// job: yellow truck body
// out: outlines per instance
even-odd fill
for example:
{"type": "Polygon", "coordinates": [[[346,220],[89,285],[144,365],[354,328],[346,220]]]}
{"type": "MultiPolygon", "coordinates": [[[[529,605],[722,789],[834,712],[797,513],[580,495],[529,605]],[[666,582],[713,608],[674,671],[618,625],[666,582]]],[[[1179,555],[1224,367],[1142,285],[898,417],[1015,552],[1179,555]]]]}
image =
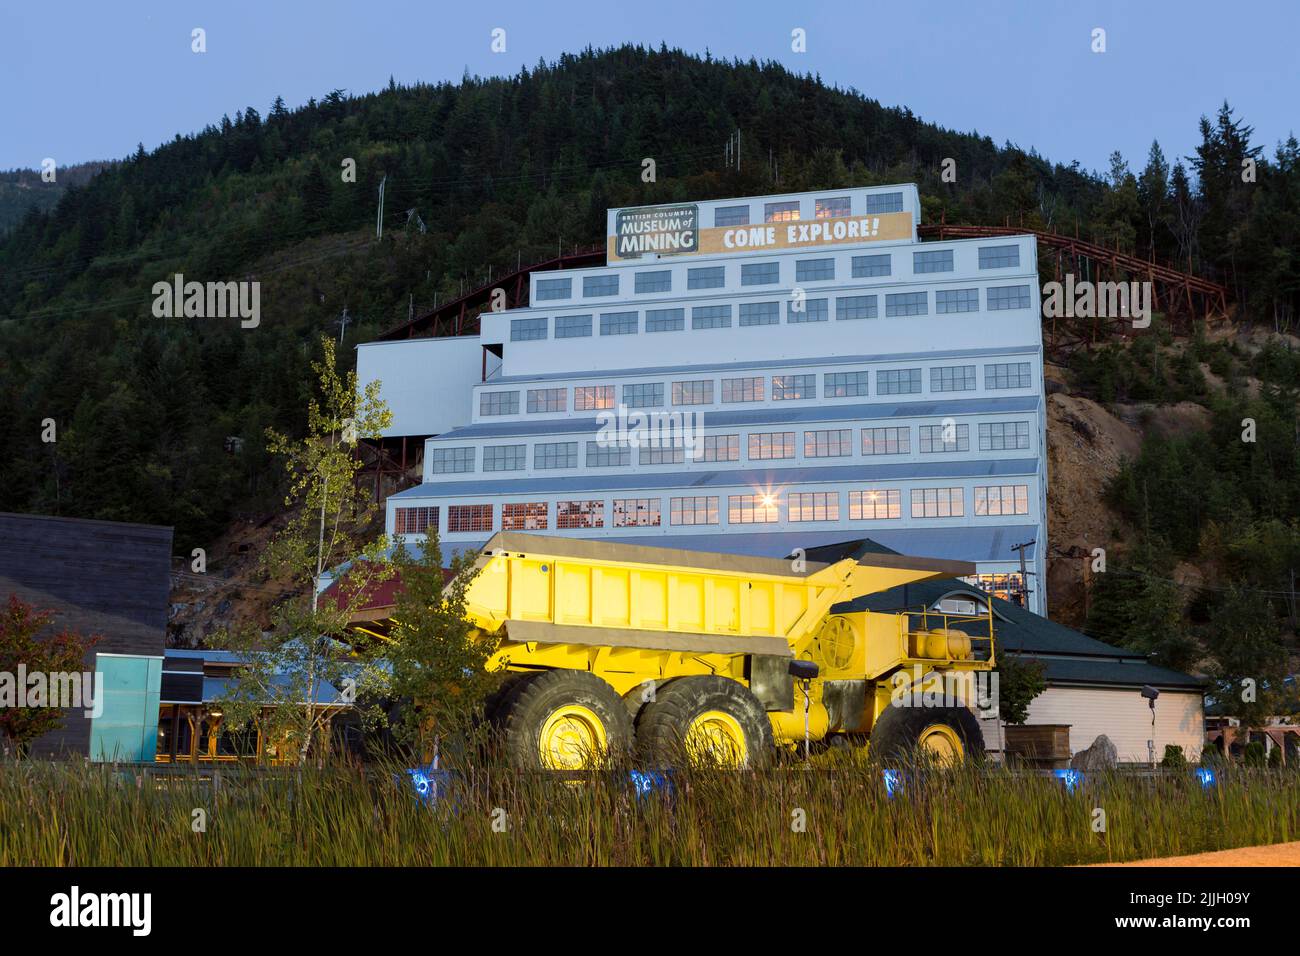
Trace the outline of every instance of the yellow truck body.
{"type": "MultiPolygon", "coordinates": [[[[710,707],[716,746],[736,748],[742,730],[727,723],[729,709],[738,727],[754,706],[747,697],[734,707],[721,692],[751,696],[763,707],[776,744],[838,737],[865,740],[882,714],[916,680],[986,671],[994,667],[991,612],[982,617],[942,614],[928,607],[900,613],[831,613],[834,606],[907,583],[974,573],[971,563],[885,554],[823,562],[749,557],[517,532],[500,532],[482,548],[467,596],[467,612],[478,629],[499,641],[493,665],[524,676],[553,671],[585,673],[587,677],[566,676],[574,694],[601,693],[592,675],[623,700],[635,732],[648,708],[656,712],[650,728],[662,738],[668,710],[691,725],[679,728],[683,737],[704,734],[705,717],[691,718],[692,708],[710,707]],[[789,672],[792,659],[816,664],[817,676],[803,682],[789,672]],[[675,707],[656,707],[658,689],[671,689],[675,707]],[[696,684],[671,687],[685,678],[696,684]]],[[[568,718],[545,710],[565,695],[556,689],[515,729],[528,738],[517,750],[526,757],[536,746],[543,767],[580,762],[574,749],[606,747],[622,730],[602,725],[600,700],[570,707],[568,718]]],[[[936,749],[962,752],[970,748],[961,731],[937,741],[936,749]]],[[[530,696],[518,691],[505,701],[509,709],[530,696]]]]}

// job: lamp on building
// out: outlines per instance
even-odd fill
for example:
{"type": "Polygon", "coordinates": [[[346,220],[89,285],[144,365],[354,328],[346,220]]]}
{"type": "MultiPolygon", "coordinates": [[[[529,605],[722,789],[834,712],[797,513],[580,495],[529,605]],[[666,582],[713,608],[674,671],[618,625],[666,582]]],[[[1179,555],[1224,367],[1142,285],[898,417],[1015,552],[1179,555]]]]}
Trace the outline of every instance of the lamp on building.
{"type": "Polygon", "coordinates": [[[1156,700],[1159,696],[1159,691],[1151,685],[1143,685],[1141,692],[1142,697],[1148,700],[1151,711],[1151,737],[1148,741],[1149,760],[1153,768],[1156,764],[1155,755],[1155,745],[1154,741],[1155,733],[1155,704],[1156,700]]]}

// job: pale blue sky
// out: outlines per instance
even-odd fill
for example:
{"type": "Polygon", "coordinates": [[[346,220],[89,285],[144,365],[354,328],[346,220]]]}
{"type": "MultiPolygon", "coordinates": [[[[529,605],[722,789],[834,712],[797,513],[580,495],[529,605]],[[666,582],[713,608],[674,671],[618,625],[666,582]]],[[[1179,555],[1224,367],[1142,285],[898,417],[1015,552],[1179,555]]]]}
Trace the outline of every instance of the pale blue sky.
{"type": "Polygon", "coordinates": [[[906,105],[924,120],[1037,149],[1050,159],[1102,170],[1113,148],[1140,168],[1152,137],[1159,138],[1168,155],[1186,155],[1197,142],[1196,121],[1228,98],[1271,155],[1275,142],[1296,129],[1300,84],[1300,4],[1293,0],[1130,2],[1115,0],[956,0],[825,3],[754,0],[738,4],[672,0],[602,2],[274,2],[270,0],[76,0],[59,4],[2,2],[0,27],[0,168],[37,166],[48,155],[61,164],[127,155],[140,141],[150,148],[252,104],[264,115],[277,93],[292,107],[339,86],[357,94],[380,89],[392,74],[399,82],[457,80],[464,73],[507,74],[568,51],[631,42],[670,45],[719,57],[770,58],[893,105],[906,105]],[[208,53],[191,53],[189,31],[196,26],[207,30],[208,53]],[[792,53],[789,34],[797,26],[807,31],[807,53],[792,53]],[[507,29],[507,53],[489,52],[492,28],[507,29]],[[1107,29],[1107,53],[1090,52],[1092,28],[1107,29]]]}

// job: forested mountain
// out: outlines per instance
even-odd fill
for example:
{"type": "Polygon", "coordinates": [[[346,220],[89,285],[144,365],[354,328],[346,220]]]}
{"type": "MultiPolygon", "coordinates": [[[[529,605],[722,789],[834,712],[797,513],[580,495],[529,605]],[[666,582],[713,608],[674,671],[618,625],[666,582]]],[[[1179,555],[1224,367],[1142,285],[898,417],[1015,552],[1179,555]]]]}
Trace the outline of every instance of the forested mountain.
{"type": "Polygon", "coordinates": [[[0,172],[0,237],[18,224],[32,209],[39,212],[52,210],[69,188],[86,184],[91,178],[110,163],[104,162],[86,162],[67,167],[55,168],[53,181],[47,181],[38,169],[18,169],[0,172]]]}
{"type": "MultiPolygon", "coordinates": [[[[292,111],[277,97],[265,112],[251,105],[201,132],[116,162],[45,210],[34,208],[0,243],[0,414],[7,446],[0,464],[0,509],[172,524],[182,553],[218,534],[234,517],[277,507],[280,475],[262,448],[265,427],[301,430],[316,338],[342,329],[344,362],[358,341],[509,266],[603,239],[605,207],[878,183],[918,182],[928,221],[1019,224],[1072,232],[1223,281],[1235,292],[1237,318],[1285,333],[1295,324],[1300,298],[1300,148],[1294,137],[1267,154],[1227,106],[1202,122],[1200,146],[1190,158],[1167,157],[1156,143],[1137,172],[1116,153],[1109,170],[1095,174],[974,133],[954,132],[772,63],[719,61],[673,50],[626,47],[568,55],[507,78],[466,77],[457,84],[398,86],[358,97],[337,90],[292,111]],[[261,323],[255,330],[221,319],[157,319],[151,313],[152,285],[177,273],[199,280],[260,279],[261,323]],[[741,129],[740,170],[724,165],[724,143],[741,129]],[[379,182],[385,182],[383,239],[374,238],[379,182]],[[940,181],[943,160],[956,160],[956,182],[940,181]],[[644,158],[655,159],[656,182],[641,181],[644,158]],[[56,423],[57,442],[41,441],[46,419],[56,423]]],[[[1079,386],[1099,401],[1125,401],[1144,388],[1158,404],[1178,370],[1116,347],[1079,358],[1079,386]]],[[[1271,450],[1270,472],[1295,454],[1294,406],[1282,399],[1277,435],[1291,435],[1289,447],[1271,450]]],[[[1289,490],[1268,506],[1294,529],[1297,501],[1289,490]]],[[[1115,497],[1124,520],[1139,520],[1134,483],[1115,497]]],[[[1281,390],[1297,375],[1290,353],[1271,361],[1281,390]]],[[[1237,378],[1256,376],[1254,352],[1236,356],[1237,378]]]]}

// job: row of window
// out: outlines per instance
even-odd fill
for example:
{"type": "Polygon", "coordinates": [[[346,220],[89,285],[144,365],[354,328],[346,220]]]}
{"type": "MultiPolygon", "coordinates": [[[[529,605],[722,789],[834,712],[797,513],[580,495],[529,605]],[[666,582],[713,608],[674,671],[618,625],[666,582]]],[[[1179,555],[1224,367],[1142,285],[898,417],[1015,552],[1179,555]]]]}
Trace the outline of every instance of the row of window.
{"type": "MultiPolygon", "coordinates": [[[[726,496],[726,521],[727,525],[774,523],[784,520],[795,522],[841,521],[842,497],[839,491],[791,492],[785,494],[746,494],[726,496]]],[[[867,489],[847,491],[847,520],[889,520],[902,518],[902,491],[898,489],[867,489]]],[[[992,485],[973,488],[975,516],[1027,515],[1028,511],[1028,485],[992,485]]],[[[910,491],[910,514],[912,518],[964,517],[965,493],[961,487],[916,488],[910,491]]],[[[668,499],[668,524],[674,526],[721,525],[722,496],[674,496],[668,499]]],[[[615,498],[609,505],[609,527],[657,527],[663,524],[663,502],[661,498],[615,498]]],[[[555,501],[555,529],[598,529],[606,527],[606,503],[603,499],[555,501]]],[[[550,502],[503,503],[500,507],[502,531],[541,531],[550,529],[550,502]]],[[[449,505],[447,519],[447,533],[490,532],[495,530],[493,504],[449,505]]],[[[439,506],[396,509],[394,531],[398,534],[422,534],[438,528],[439,506]]]]}
{"type": "MultiPolygon", "coordinates": [[[[771,375],[770,392],[766,375],[721,379],[718,395],[722,404],[765,402],[769,394],[772,401],[809,400],[817,398],[817,376],[813,373],[771,375]]],[[[622,404],[629,408],[667,407],[669,397],[673,406],[712,405],[715,401],[714,379],[702,379],[670,382],[627,383],[622,386],[622,404]]],[[[1006,390],[1032,387],[1032,376],[1030,362],[984,363],[984,389],[1006,390]]],[[[969,365],[931,367],[929,381],[931,393],[969,391],[977,389],[977,366],[969,365]]],[[[883,369],[876,372],[876,395],[920,394],[923,390],[922,368],[883,369]]],[[[870,395],[868,370],[823,373],[823,398],[863,397],[870,395]]],[[[601,411],[615,408],[616,386],[611,384],[572,387],[572,410],[577,411],[601,411]]],[[[525,406],[527,413],[553,413],[569,411],[569,389],[563,386],[526,390],[525,406]]],[[[479,416],[517,415],[521,411],[519,390],[479,392],[479,416]]]]}
{"type": "MultiPolygon", "coordinates": [[[[851,256],[849,266],[851,278],[886,277],[892,275],[892,252],[851,256]]],[[[833,281],[837,276],[837,260],[833,256],[795,260],[795,282],[833,281]]],[[[1016,268],[1020,265],[1019,244],[978,247],[978,265],[981,270],[1016,268]]],[[[954,250],[922,250],[913,252],[913,274],[935,274],[955,271],[954,250]]],[[[657,294],[672,292],[673,276],[671,268],[633,272],[633,294],[657,294]]],[[[726,284],[726,266],[689,267],[686,271],[687,290],[722,289],[726,284]]],[[[582,298],[616,297],[620,292],[621,273],[582,276],[582,298]]],[[[740,264],[741,286],[775,284],[780,281],[780,262],[740,264]]],[[[573,297],[573,276],[537,279],[535,301],[567,300],[573,297]]]]}
{"type": "MultiPolygon", "coordinates": [[[[645,310],[644,327],[638,311],[555,316],[553,336],[557,339],[616,335],[658,332],[684,331],[687,327],[687,310],[684,306],[645,310]]],[[[833,299],[796,296],[785,302],[786,324],[830,321],[832,317],[838,321],[879,318],[879,294],[837,296],[833,299]]],[[[691,307],[689,316],[691,329],[729,328],[733,326],[746,327],[781,324],[781,301],[769,301],[711,305],[691,307]]],[[[930,314],[930,294],[925,291],[885,293],[884,317],[910,317],[930,314]]],[[[1030,308],[1031,292],[1029,284],[986,288],[985,293],[985,311],[999,311],[1030,308]]],[[[939,315],[976,312],[980,306],[979,288],[934,291],[934,312],[939,315]]],[[[510,341],[533,341],[548,339],[550,319],[546,316],[511,319],[510,341]]]]}
{"type": "MultiPolygon", "coordinates": [[[[968,452],[971,448],[969,424],[948,421],[940,424],[918,426],[918,451],[922,454],[968,452]]],[[[1029,425],[1028,421],[978,422],[977,439],[980,452],[1029,449],[1029,425]]],[[[854,428],[805,430],[801,436],[804,459],[846,457],[854,455],[854,428]]],[[[912,452],[911,426],[862,427],[859,445],[863,456],[906,455],[912,452]]],[[[795,460],[799,437],[796,431],[750,432],[744,442],[749,461],[795,460]]],[[[579,462],[580,441],[537,442],[533,446],[533,470],[577,469],[579,462]]],[[[690,459],[696,462],[740,462],[743,436],[738,434],[705,435],[690,459]]],[[[429,461],[431,474],[474,473],[477,446],[432,448],[429,461]]],[[[483,472],[522,471],[527,468],[528,444],[484,446],[483,451],[483,472]]],[[[631,466],[633,448],[628,444],[585,441],[585,467],[590,468],[631,466]]],[[[688,454],[678,435],[672,444],[644,445],[635,449],[640,465],[685,464],[688,454]]]]}

